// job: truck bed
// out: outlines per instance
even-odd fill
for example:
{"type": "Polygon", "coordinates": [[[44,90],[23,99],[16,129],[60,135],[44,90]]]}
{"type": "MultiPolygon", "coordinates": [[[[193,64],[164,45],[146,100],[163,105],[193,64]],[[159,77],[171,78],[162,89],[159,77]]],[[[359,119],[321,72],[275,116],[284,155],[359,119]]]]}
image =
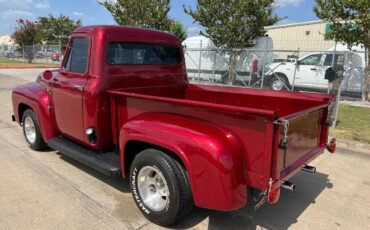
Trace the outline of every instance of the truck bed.
{"type": "Polygon", "coordinates": [[[240,144],[244,156],[247,172],[247,184],[263,190],[268,186],[268,178],[278,179],[287,177],[303,164],[322,152],[326,144],[326,115],[327,107],[331,101],[331,95],[289,92],[280,92],[268,90],[250,89],[231,87],[190,85],[177,85],[157,86],[108,90],[111,100],[112,126],[114,139],[118,143],[119,128],[132,118],[143,113],[151,112],[162,113],[168,113],[187,117],[217,125],[232,133],[240,144]],[[287,135],[290,139],[287,150],[277,148],[284,137],[284,130],[283,121],[289,121],[290,125],[287,135]]]}
{"type": "Polygon", "coordinates": [[[294,115],[294,114],[320,106],[329,104],[331,96],[322,94],[302,93],[266,90],[240,88],[236,87],[214,86],[193,85],[189,83],[188,87],[175,85],[144,87],[110,90],[109,92],[116,94],[124,94],[134,96],[142,95],[140,97],[150,98],[158,100],[163,100],[180,102],[184,103],[189,102],[196,104],[201,105],[215,106],[219,105],[226,106],[223,108],[230,108],[238,110],[265,113],[275,113],[277,118],[280,118],[294,115]]]}

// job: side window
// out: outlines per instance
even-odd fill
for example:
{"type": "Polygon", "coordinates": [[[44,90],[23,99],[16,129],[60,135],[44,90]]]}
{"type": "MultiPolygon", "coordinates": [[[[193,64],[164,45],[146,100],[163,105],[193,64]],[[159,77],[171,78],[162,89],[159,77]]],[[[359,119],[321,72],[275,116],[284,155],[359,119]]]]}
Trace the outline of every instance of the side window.
{"type": "MultiPolygon", "coordinates": [[[[331,66],[333,63],[333,54],[326,54],[325,60],[324,61],[324,65],[327,66],[331,66]]],[[[337,56],[336,57],[337,59],[337,56]]]]}
{"type": "Polygon", "coordinates": [[[323,54],[316,54],[308,56],[300,61],[300,64],[303,65],[319,65],[322,55],[323,54]]]}
{"type": "Polygon", "coordinates": [[[333,59],[333,54],[327,54],[325,59],[324,64],[326,66],[332,66],[333,64],[335,65],[339,64],[336,62],[338,62],[338,58],[339,56],[343,56],[344,55],[340,55],[336,54],[335,57],[334,62],[333,59]]]}
{"type": "Polygon", "coordinates": [[[70,46],[68,50],[67,57],[64,64],[63,69],[69,72],[78,73],[84,73],[86,69],[88,51],[89,43],[89,39],[87,38],[74,38],[72,41],[70,46]]]}

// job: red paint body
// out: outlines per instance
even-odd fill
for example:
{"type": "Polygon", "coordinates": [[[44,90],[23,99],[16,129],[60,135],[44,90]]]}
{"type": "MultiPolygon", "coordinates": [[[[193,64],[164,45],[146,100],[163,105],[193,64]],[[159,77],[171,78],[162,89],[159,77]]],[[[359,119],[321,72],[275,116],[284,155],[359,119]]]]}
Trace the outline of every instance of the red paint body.
{"type": "Polygon", "coordinates": [[[13,103],[16,120],[20,122],[25,106],[29,106],[35,111],[40,124],[42,136],[46,142],[55,136],[62,135],[90,148],[99,151],[108,150],[118,146],[120,150],[122,173],[126,178],[125,160],[128,153],[125,147],[132,141],[140,141],[159,146],[173,152],[179,157],[187,169],[195,202],[197,206],[220,210],[232,210],[244,206],[247,201],[247,186],[263,190],[269,189],[269,180],[275,181],[274,186],[279,186],[281,181],[292,176],[305,164],[322,152],[327,146],[327,107],[331,101],[331,96],[318,94],[286,92],[228,87],[191,85],[187,80],[185,64],[168,66],[162,65],[109,65],[106,60],[106,48],[110,42],[134,42],[171,45],[182,49],[180,41],[173,35],[152,30],[113,26],[92,26],[77,29],[70,38],[87,37],[90,41],[86,73],[80,74],[67,72],[61,67],[58,72],[54,72],[51,80],[46,80],[42,75],[38,76],[36,83],[20,86],[13,91],[13,103]],[[283,127],[273,122],[282,117],[290,121],[288,134],[290,140],[287,150],[277,148],[283,136],[283,127]],[[90,144],[84,131],[90,127],[96,128],[99,136],[98,143],[90,144]],[[83,92],[73,88],[75,84],[84,86],[83,92]]]}

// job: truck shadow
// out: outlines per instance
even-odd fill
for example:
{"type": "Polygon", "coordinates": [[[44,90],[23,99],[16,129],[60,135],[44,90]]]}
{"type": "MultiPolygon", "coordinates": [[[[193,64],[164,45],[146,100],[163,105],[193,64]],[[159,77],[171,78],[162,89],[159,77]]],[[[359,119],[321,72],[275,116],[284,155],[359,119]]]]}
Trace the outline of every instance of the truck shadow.
{"type": "MultiPolygon", "coordinates": [[[[315,203],[316,198],[326,189],[330,189],[334,186],[330,181],[327,174],[317,173],[313,174],[305,172],[300,172],[289,180],[296,184],[296,189],[294,192],[283,189],[281,189],[280,199],[276,205],[270,205],[266,204],[256,211],[255,211],[253,206],[249,204],[241,209],[229,212],[222,212],[203,209],[196,209],[190,214],[188,218],[195,218],[194,214],[199,215],[203,218],[209,218],[208,230],[221,229],[231,229],[235,230],[240,229],[256,229],[262,227],[268,229],[288,229],[292,224],[296,223],[298,218],[310,205],[315,203]]],[[[193,220],[185,220],[173,228],[182,228],[191,227],[193,220]]]]}
{"type": "MultiPolygon", "coordinates": [[[[186,229],[195,227],[196,229],[221,230],[225,229],[242,230],[253,230],[262,227],[268,229],[288,229],[292,224],[296,223],[298,218],[310,205],[315,203],[316,198],[326,189],[330,189],[334,186],[330,181],[327,174],[317,172],[313,174],[306,172],[300,172],[289,180],[297,185],[294,192],[286,190],[282,188],[279,200],[277,204],[273,205],[264,204],[261,208],[255,211],[253,206],[249,203],[244,207],[238,210],[227,212],[217,211],[194,207],[191,213],[189,214],[176,224],[169,227],[171,229],[186,229]]],[[[57,152],[61,159],[118,190],[125,193],[131,193],[128,181],[119,177],[114,178],[106,176],[76,161],[57,152]]]]}

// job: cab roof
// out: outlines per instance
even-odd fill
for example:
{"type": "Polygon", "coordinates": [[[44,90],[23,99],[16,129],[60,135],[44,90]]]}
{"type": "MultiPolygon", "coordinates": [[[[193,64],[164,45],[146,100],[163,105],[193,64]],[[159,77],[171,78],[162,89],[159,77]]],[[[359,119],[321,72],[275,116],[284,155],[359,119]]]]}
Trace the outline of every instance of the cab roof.
{"type": "Polygon", "coordinates": [[[92,26],[86,26],[78,28],[72,34],[85,33],[89,34],[93,37],[107,40],[111,41],[124,42],[134,42],[153,43],[175,45],[181,45],[181,41],[174,35],[169,33],[155,30],[151,29],[147,29],[134,27],[113,25],[96,25],[92,26]]]}

